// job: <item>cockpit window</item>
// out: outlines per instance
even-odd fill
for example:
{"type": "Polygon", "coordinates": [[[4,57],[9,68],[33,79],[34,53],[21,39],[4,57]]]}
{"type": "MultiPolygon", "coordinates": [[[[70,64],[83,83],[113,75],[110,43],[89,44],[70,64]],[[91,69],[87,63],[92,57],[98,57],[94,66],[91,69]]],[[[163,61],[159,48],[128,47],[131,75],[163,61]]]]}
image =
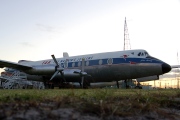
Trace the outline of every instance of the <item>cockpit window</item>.
{"type": "Polygon", "coordinates": [[[146,51],[145,54],[145,56],[148,56],[149,55],[146,51]]]}
{"type": "Polygon", "coordinates": [[[136,55],[141,56],[147,56],[150,55],[146,52],[140,52],[136,55]]]}

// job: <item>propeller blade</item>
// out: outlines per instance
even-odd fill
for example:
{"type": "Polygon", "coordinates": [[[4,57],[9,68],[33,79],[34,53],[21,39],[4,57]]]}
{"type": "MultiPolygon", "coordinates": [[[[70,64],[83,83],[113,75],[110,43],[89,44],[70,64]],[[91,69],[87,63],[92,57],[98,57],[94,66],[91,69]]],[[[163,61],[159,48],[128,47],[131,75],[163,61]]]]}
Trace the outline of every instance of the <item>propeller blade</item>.
{"type": "Polygon", "coordinates": [[[61,70],[60,73],[62,77],[64,82],[66,82],[64,75],[64,74],[61,70]]]}
{"type": "Polygon", "coordinates": [[[82,67],[81,71],[84,72],[85,60],[86,59],[82,58],[82,67]]]}
{"type": "Polygon", "coordinates": [[[81,81],[82,89],[84,87],[83,82],[84,84],[84,77],[82,75],[81,81]]]}
{"type": "Polygon", "coordinates": [[[53,59],[57,66],[59,66],[59,65],[54,55],[51,55],[53,59]]]}
{"type": "Polygon", "coordinates": [[[81,75],[81,81],[82,89],[84,86],[83,84],[84,80],[84,75],[85,71],[84,73],[85,60],[86,59],[82,58],[82,62],[81,75]]]}
{"type": "Polygon", "coordinates": [[[120,82],[116,81],[117,88],[119,88],[119,83],[120,82]]]}
{"type": "Polygon", "coordinates": [[[50,81],[60,72],[58,71],[56,71],[51,78],[50,81]]]}

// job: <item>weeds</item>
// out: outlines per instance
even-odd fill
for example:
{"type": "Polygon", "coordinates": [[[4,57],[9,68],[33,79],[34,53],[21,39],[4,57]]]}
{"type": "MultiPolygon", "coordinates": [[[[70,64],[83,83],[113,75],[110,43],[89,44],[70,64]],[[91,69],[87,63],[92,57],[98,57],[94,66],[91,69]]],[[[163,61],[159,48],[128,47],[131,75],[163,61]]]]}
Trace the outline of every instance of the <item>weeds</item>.
{"type": "Polygon", "coordinates": [[[74,108],[83,113],[87,113],[96,115],[102,118],[108,115],[115,116],[120,116],[137,115],[147,113],[151,111],[155,111],[160,113],[161,108],[171,107],[174,109],[179,109],[178,105],[180,105],[180,90],[141,90],[129,89],[125,90],[117,89],[71,89],[37,90],[33,89],[29,90],[23,90],[0,90],[0,105],[7,104],[12,103],[10,104],[15,104],[15,109],[20,109],[21,106],[25,105],[36,106],[40,108],[46,108],[50,109],[57,108],[64,108],[68,107],[70,108],[74,108]]]}

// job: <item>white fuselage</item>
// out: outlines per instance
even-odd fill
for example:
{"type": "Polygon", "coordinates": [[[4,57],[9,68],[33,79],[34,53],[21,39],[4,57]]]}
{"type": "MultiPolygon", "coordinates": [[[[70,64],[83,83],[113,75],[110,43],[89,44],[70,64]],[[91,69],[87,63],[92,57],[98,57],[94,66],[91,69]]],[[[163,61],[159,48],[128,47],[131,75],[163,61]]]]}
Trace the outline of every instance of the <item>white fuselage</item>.
{"type": "MultiPolygon", "coordinates": [[[[57,61],[60,66],[60,67],[64,68],[63,72],[66,80],[68,82],[78,82],[80,79],[80,75],[75,73],[75,71],[81,71],[82,57],[83,59],[84,57],[85,61],[84,71],[88,74],[92,76],[89,80],[91,82],[108,82],[116,80],[128,79],[132,79],[149,76],[155,75],[159,75],[163,74],[169,70],[171,70],[170,69],[166,63],[162,61],[152,57],[144,50],[126,50],[128,51],[124,51],[110,52],[93,54],[76,56],[69,57],[63,58],[57,58],[57,61]],[[164,64],[166,64],[167,70],[164,71],[164,64]],[[163,69],[162,67],[163,64],[163,69]]],[[[56,69],[55,68],[56,65],[53,59],[46,59],[48,60],[34,61],[19,61],[19,64],[28,65],[34,67],[31,69],[23,70],[28,74],[34,75],[38,75],[42,76],[47,79],[50,79],[56,69]]],[[[62,77],[59,73],[54,79],[54,81],[58,80],[63,78],[62,77]]]]}

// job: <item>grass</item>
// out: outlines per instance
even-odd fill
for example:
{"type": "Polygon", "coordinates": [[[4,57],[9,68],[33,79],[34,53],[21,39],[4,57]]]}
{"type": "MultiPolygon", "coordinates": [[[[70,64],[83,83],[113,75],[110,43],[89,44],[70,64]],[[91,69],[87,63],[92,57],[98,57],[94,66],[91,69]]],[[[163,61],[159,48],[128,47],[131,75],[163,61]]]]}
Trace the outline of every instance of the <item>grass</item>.
{"type": "Polygon", "coordinates": [[[43,90],[31,89],[6,90],[5,90],[0,90],[0,105],[7,104],[29,104],[34,106],[38,106],[44,103],[48,104],[55,103],[54,109],[61,107],[69,107],[74,108],[81,112],[86,113],[94,114],[98,116],[103,117],[109,115],[124,116],[131,115],[135,115],[147,113],[151,111],[155,111],[161,114],[165,114],[158,108],[167,108],[180,109],[180,90],[178,89],[153,90],[121,89],[47,89],[43,90]]]}

